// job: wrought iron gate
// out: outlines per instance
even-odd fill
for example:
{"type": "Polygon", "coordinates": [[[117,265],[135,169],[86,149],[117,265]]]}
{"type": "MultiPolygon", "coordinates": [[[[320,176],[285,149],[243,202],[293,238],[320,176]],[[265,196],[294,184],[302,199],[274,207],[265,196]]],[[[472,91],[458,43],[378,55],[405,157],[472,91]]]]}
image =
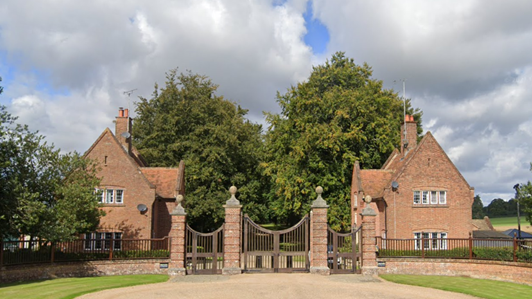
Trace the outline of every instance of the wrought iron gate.
{"type": "Polygon", "coordinates": [[[185,243],[186,241],[186,264],[187,274],[221,274],[223,267],[223,225],[215,231],[210,233],[201,233],[194,230],[187,223],[186,228],[185,243]]]}
{"type": "Polygon", "coordinates": [[[264,272],[268,273],[287,272],[308,272],[310,267],[309,254],[309,236],[310,220],[307,214],[300,222],[291,228],[278,231],[274,231],[263,228],[256,224],[246,215],[243,217],[243,266],[244,272],[264,272]]]}
{"type": "Polygon", "coordinates": [[[328,226],[328,243],[327,250],[328,259],[327,259],[331,274],[350,273],[361,273],[361,227],[354,231],[349,233],[339,233],[335,231],[328,226]]]}

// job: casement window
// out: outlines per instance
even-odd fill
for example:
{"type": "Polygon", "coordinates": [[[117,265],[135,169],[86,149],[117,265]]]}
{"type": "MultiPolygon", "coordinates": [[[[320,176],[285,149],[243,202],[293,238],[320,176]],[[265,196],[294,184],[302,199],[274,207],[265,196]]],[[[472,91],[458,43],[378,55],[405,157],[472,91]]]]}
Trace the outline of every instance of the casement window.
{"type": "Polygon", "coordinates": [[[429,192],[427,191],[422,191],[422,204],[428,204],[429,202],[429,192]]]}
{"type": "Polygon", "coordinates": [[[439,194],[439,204],[446,204],[446,192],[444,191],[440,191],[439,194]]]}
{"type": "Polygon", "coordinates": [[[122,244],[121,240],[122,238],[122,232],[94,232],[92,233],[86,233],[85,236],[84,248],[87,250],[108,250],[112,248],[114,250],[121,250],[122,244]]]}
{"type": "Polygon", "coordinates": [[[421,198],[420,191],[414,191],[414,204],[420,204],[421,202],[421,198]]]}
{"type": "Polygon", "coordinates": [[[446,191],[436,191],[420,190],[416,190],[414,191],[413,192],[413,204],[418,205],[420,204],[425,205],[429,205],[427,204],[434,205],[445,205],[447,204],[446,197],[446,191]]]}
{"type": "Polygon", "coordinates": [[[428,250],[442,250],[447,249],[447,232],[414,232],[415,245],[415,249],[420,251],[421,247],[422,242],[423,244],[423,249],[428,250]]]}
{"type": "Polygon", "coordinates": [[[123,204],[124,202],[124,190],[122,189],[113,189],[108,188],[104,189],[101,189],[101,195],[100,202],[106,204],[123,204]]]}

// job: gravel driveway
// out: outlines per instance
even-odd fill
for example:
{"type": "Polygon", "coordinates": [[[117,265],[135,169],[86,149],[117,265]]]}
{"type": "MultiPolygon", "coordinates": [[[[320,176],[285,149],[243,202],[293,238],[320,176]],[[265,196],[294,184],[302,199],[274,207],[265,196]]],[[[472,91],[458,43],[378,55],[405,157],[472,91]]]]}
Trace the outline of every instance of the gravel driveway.
{"type": "Polygon", "coordinates": [[[173,277],[168,282],[109,290],[85,295],[79,298],[90,299],[117,299],[190,298],[200,299],[205,298],[241,298],[245,299],[256,298],[332,298],[336,299],[347,298],[403,298],[407,299],[422,298],[426,299],[437,298],[477,298],[471,296],[432,289],[396,284],[375,278],[358,275],[338,275],[324,276],[308,274],[243,274],[233,276],[211,275],[201,275],[173,277]]]}

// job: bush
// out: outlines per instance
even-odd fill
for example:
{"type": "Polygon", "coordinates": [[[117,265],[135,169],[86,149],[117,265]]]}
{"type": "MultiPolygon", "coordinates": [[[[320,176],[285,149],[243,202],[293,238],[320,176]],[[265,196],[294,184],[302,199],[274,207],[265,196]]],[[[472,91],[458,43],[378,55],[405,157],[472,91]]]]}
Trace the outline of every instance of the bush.
{"type": "Polygon", "coordinates": [[[513,248],[505,247],[493,248],[495,247],[474,247],[473,250],[473,256],[478,259],[500,260],[501,261],[513,261],[513,248]]]}
{"type": "MultiPolygon", "coordinates": [[[[452,248],[454,249],[442,250],[424,250],[424,256],[428,258],[434,257],[441,258],[465,258],[469,257],[469,252],[468,248],[452,248]]],[[[406,250],[384,249],[379,249],[378,255],[382,257],[422,257],[422,250],[418,249],[419,250],[406,250]]]]}

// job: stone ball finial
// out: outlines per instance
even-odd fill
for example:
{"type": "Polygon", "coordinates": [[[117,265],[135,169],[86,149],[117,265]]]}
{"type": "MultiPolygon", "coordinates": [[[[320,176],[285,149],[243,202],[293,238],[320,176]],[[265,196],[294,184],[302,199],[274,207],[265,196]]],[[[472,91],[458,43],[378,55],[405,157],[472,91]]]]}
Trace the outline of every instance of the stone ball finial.
{"type": "Polygon", "coordinates": [[[369,195],[367,195],[364,197],[364,201],[369,204],[370,202],[371,204],[372,199],[373,198],[369,195]]]}
{"type": "Polygon", "coordinates": [[[184,198],[183,195],[179,194],[178,196],[177,194],[176,200],[178,204],[181,204],[184,198]]]}
{"type": "Polygon", "coordinates": [[[231,186],[229,190],[231,195],[235,195],[237,191],[237,187],[235,186],[231,186]]]}
{"type": "Polygon", "coordinates": [[[319,185],[316,189],[316,193],[321,195],[323,192],[323,188],[320,186],[319,185]]]}

